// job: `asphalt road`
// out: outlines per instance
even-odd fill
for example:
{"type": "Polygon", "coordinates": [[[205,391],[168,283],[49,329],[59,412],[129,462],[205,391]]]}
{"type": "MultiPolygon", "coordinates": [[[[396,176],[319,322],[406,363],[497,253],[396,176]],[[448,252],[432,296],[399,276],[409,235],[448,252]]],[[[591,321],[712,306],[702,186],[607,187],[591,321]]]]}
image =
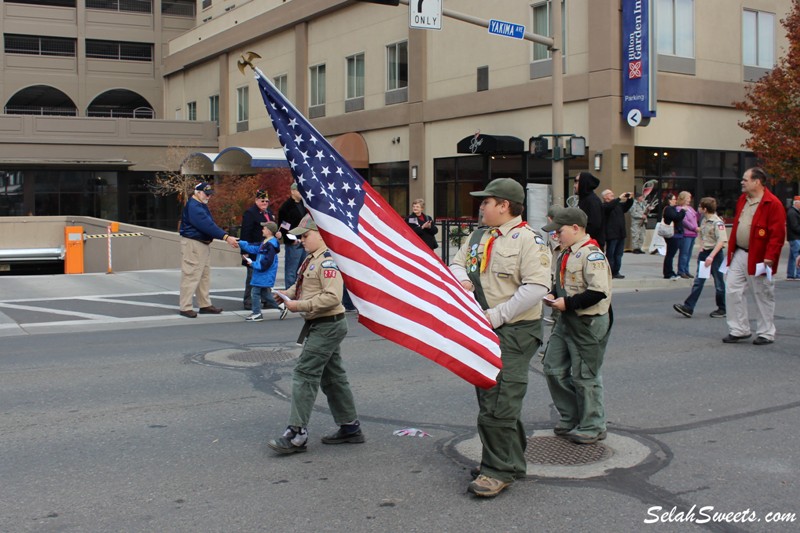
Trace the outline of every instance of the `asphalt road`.
{"type": "MultiPolygon", "coordinates": [[[[216,363],[214,354],[259,350],[292,355],[301,322],[298,318],[249,324],[237,318],[172,321],[165,327],[133,326],[51,333],[6,335],[0,343],[0,531],[129,531],[133,532],[332,531],[456,531],[798,531],[798,522],[770,523],[771,513],[800,514],[800,453],[796,444],[800,415],[799,283],[778,282],[777,342],[770,346],[724,345],[725,320],[711,319],[712,295],[708,288],[693,320],[683,318],[670,308],[686,296],[686,289],[631,291],[615,295],[616,321],[603,370],[610,432],[645,444],[651,452],[643,463],[592,479],[532,478],[518,482],[494,500],[479,500],[466,493],[472,459],[458,454],[456,444],[475,435],[476,404],[472,387],[435,365],[369,333],[349,314],[350,333],[342,348],[367,440],[366,444],[327,446],[317,440],[334,427],[321,394],[311,422],[309,453],[277,457],[264,444],[285,428],[293,359],[242,368],[216,363]],[[431,435],[423,438],[393,436],[401,428],[419,428],[431,435]],[[703,507],[730,514],[705,525],[703,507]],[[693,519],[678,522],[694,505],[693,519]]],[[[538,361],[533,365],[524,413],[528,430],[550,428],[555,417],[538,361]]]]}

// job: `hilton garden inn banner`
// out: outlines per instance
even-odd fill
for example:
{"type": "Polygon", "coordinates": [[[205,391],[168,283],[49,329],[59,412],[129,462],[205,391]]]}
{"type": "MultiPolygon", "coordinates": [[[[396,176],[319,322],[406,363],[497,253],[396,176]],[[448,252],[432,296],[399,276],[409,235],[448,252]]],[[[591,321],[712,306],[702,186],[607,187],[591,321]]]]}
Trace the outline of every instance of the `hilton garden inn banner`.
{"type": "Polygon", "coordinates": [[[655,53],[651,42],[655,34],[653,0],[622,0],[622,115],[631,127],[646,126],[650,117],[656,116],[656,73],[655,53]]]}

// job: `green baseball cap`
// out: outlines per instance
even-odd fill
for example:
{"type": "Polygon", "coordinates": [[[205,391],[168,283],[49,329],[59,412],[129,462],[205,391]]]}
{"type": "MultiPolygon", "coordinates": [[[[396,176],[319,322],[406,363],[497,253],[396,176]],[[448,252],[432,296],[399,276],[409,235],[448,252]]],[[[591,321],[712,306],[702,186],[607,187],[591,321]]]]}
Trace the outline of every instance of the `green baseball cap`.
{"type": "Polygon", "coordinates": [[[307,214],[300,222],[297,227],[288,232],[293,235],[298,236],[302,235],[311,230],[318,231],[317,226],[313,219],[307,214]]]}
{"type": "Polygon", "coordinates": [[[575,225],[585,228],[587,223],[587,216],[581,209],[574,207],[569,207],[558,210],[554,215],[552,222],[549,223],[542,227],[542,230],[547,232],[554,231],[562,227],[562,226],[575,225]]]}
{"type": "Polygon", "coordinates": [[[525,199],[525,191],[521,184],[511,178],[499,178],[490,182],[483,191],[478,191],[470,192],[470,195],[478,197],[494,197],[522,204],[525,199]]]}

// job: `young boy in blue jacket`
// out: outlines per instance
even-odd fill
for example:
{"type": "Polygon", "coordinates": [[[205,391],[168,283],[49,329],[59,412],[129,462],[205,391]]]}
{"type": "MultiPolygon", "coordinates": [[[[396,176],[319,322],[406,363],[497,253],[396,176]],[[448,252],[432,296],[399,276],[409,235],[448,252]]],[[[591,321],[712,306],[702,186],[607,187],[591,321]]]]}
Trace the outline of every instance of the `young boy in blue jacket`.
{"type": "Polygon", "coordinates": [[[264,241],[258,244],[240,240],[239,246],[243,252],[257,256],[253,262],[246,258],[251,264],[253,271],[251,285],[252,314],[246,318],[246,321],[262,321],[261,305],[262,299],[266,302],[267,307],[281,310],[280,319],[284,319],[288,313],[288,309],[281,309],[271,294],[276,279],[278,264],[277,254],[281,248],[275,235],[278,226],[273,222],[261,222],[264,241]]]}

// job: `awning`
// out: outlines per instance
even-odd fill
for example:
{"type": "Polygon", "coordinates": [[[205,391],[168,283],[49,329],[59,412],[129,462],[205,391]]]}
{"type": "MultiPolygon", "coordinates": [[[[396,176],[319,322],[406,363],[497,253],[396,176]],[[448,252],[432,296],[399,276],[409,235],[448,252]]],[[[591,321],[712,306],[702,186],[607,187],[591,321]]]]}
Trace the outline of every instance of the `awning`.
{"type": "Polygon", "coordinates": [[[268,168],[289,168],[283,149],[274,149],[243,147],[229,147],[218,153],[205,153],[199,152],[190,154],[181,164],[181,175],[211,175],[215,174],[242,175],[257,174],[260,170],[268,168]]]}
{"type": "Polygon", "coordinates": [[[482,154],[519,154],[525,151],[525,145],[522,139],[512,136],[495,135],[481,134],[480,133],[466,137],[457,143],[457,153],[482,154]]]}
{"type": "Polygon", "coordinates": [[[360,133],[350,132],[337,137],[331,144],[343,158],[354,168],[369,168],[369,153],[366,141],[360,133]]]}

